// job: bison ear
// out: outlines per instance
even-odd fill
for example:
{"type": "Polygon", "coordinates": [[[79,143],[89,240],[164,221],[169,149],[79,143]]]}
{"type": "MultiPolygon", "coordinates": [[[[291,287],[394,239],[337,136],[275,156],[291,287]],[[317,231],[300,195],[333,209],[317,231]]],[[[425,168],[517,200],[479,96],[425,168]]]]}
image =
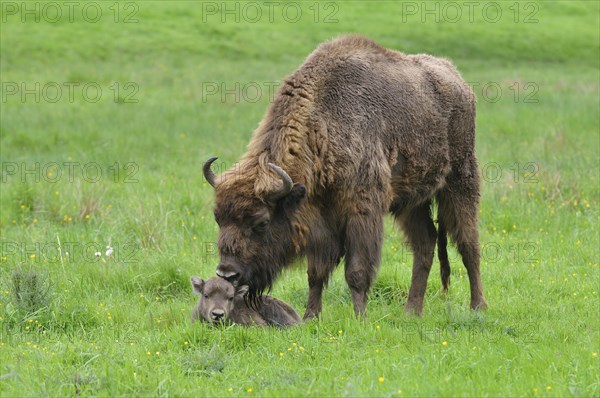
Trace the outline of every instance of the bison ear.
{"type": "Polygon", "coordinates": [[[295,211],[299,206],[302,202],[306,196],[307,191],[305,186],[302,184],[294,184],[290,192],[283,200],[283,207],[286,212],[290,213],[295,211]]]}
{"type": "Polygon", "coordinates": [[[191,280],[191,284],[193,289],[195,293],[199,295],[202,294],[203,289],[205,281],[200,278],[196,276],[192,276],[190,280],[191,280]]]}

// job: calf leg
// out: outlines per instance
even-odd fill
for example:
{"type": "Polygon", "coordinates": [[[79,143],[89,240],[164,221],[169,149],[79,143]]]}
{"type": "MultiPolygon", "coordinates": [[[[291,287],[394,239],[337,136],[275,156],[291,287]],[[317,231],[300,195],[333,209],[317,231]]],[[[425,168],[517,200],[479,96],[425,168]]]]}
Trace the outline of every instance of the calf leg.
{"type": "Polygon", "coordinates": [[[381,256],[381,250],[383,235],[383,220],[381,215],[361,215],[351,217],[348,222],[346,228],[345,249],[346,249],[345,272],[345,279],[350,289],[355,313],[357,316],[364,315],[366,308],[368,292],[379,267],[381,256]]]}
{"type": "Polygon", "coordinates": [[[409,210],[407,214],[401,216],[399,220],[413,252],[413,262],[412,279],[407,302],[405,308],[407,313],[413,313],[420,316],[422,313],[424,297],[426,289],[428,276],[432,265],[435,246],[437,236],[435,227],[432,220],[430,210],[430,201],[413,209],[409,210]]]}

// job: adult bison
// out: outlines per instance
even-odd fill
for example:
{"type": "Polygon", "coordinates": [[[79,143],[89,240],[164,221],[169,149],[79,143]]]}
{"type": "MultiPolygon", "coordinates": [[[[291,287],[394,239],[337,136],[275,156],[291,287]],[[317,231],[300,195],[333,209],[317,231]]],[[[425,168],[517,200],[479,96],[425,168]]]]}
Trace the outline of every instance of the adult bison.
{"type": "Polygon", "coordinates": [[[478,237],[479,177],[475,151],[475,101],[473,93],[450,62],[427,55],[409,55],[383,48],[367,38],[356,36],[344,36],[320,45],[295,72],[285,79],[255,132],[238,166],[218,176],[211,170],[212,158],[203,165],[204,177],[216,190],[215,218],[220,227],[218,242],[220,258],[217,275],[250,287],[250,295],[254,297],[270,287],[282,268],[301,255],[307,255],[309,294],[305,318],[317,317],[322,307],[322,291],[332,271],[343,257],[345,261],[345,277],[350,289],[356,315],[365,312],[368,292],[380,264],[384,214],[390,211],[404,231],[414,255],[412,277],[406,310],[421,315],[428,276],[431,268],[437,237],[443,289],[448,288],[450,271],[446,248],[446,232],[454,240],[467,269],[471,288],[471,309],[486,308],[480,274],[480,255],[478,237]],[[430,216],[433,199],[438,203],[438,233],[430,216]]]}

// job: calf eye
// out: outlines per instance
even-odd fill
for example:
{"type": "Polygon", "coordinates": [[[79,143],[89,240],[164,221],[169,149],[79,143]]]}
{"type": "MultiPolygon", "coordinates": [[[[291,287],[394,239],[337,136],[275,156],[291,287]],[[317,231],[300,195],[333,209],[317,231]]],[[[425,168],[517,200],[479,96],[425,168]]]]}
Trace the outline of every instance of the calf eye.
{"type": "Polygon", "coordinates": [[[204,294],[204,298],[208,299],[210,297],[206,294],[204,294]]]}
{"type": "Polygon", "coordinates": [[[235,298],[231,297],[227,300],[232,301],[233,301],[233,299],[235,298]]]}

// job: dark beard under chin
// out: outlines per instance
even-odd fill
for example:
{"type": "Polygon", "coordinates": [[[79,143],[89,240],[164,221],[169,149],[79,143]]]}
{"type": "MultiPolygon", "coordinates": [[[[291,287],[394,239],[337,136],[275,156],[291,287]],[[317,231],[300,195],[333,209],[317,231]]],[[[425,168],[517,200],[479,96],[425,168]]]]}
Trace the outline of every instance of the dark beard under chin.
{"type": "Polygon", "coordinates": [[[250,279],[244,282],[240,282],[240,286],[245,284],[249,286],[249,290],[247,296],[250,300],[254,300],[266,292],[267,294],[271,291],[272,285],[279,271],[280,266],[274,266],[271,264],[263,263],[255,264],[255,268],[250,279]]]}
{"type": "Polygon", "coordinates": [[[266,260],[253,262],[252,271],[247,274],[244,274],[238,282],[238,286],[248,285],[249,289],[245,299],[250,306],[254,303],[260,303],[261,297],[265,292],[269,294],[271,290],[273,283],[279,274],[282,268],[292,260],[292,256],[288,253],[283,252],[279,254],[270,254],[266,260]]]}

